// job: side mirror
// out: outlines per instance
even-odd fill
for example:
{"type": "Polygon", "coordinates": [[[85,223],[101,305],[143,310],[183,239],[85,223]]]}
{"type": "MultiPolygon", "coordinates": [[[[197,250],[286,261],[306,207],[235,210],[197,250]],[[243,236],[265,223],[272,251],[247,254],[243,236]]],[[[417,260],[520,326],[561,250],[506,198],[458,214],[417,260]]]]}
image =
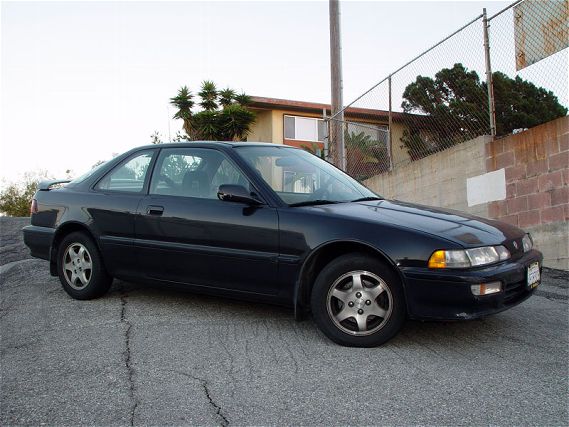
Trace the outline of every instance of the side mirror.
{"type": "Polygon", "coordinates": [[[222,201],[237,202],[244,203],[250,205],[260,205],[264,203],[253,196],[251,194],[244,186],[232,184],[223,184],[220,185],[217,193],[217,197],[222,201]]]}

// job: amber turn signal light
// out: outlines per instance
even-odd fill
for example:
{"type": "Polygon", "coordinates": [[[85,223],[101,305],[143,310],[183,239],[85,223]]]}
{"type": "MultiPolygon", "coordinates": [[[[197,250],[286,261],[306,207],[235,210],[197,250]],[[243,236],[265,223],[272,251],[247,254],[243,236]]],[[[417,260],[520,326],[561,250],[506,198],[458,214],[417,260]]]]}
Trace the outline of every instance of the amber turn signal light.
{"type": "Polygon", "coordinates": [[[445,251],[443,250],[436,250],[431,256],[428,262],[428,267],[431,268],[445,268],[446,266],[446,262],[445,251]]]}

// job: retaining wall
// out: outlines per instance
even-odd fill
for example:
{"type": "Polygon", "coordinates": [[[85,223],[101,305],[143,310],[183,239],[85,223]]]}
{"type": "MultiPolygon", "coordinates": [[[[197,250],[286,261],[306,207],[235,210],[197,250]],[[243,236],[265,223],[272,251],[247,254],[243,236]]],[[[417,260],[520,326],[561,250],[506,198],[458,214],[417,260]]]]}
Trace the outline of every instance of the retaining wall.
{"type": "Polygon", "coordinates": [[[366,180],[365,185],[387,198],[459,210],[513,224],[531,233],[536,245],[544,254],[544,265],[551,268],[569,270],[569,117],[564,117],[525,131],[492,141],[489,136],[480,137],[366,180]],[[469,200],[481,198],[472,196],[473,191],[484,193],[487,189],[469,185],[479,177],[493,177],[489,185],[495,191],[489,191],[485,203],[469,204],[469,200]],[[501,173],[490,175],[485,174],[496,171],[501,173]]]}

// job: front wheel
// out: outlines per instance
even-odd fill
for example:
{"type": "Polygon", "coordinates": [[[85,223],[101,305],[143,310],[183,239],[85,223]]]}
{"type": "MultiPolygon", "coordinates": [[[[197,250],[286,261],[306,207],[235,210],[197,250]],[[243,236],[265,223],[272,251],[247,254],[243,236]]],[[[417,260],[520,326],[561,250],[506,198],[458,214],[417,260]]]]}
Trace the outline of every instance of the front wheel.
{"type": "Polygon", "coordinates": [[[111,285],[112,279],[107,273],[104,267],[101,256],[97,247],[90,237],[83,233],[79,232],[75,232],[68,235],[64,238],[59,246],[58,255],[58,272],[61,284],[66,292],[75,299],[84,300],[98,298],[107,292],[111,285]]]}
{"type": "Polygon", "coordinates": [[[404,296],[400,281],[395,272],[381,261],[364,254],[348,254],[335,259],[320,272],[312,290],[311,305],[315,322],[327,337],[341,345],[361,347],[372,347],[380,345],[392,338],[401,328],[406,316],[404,296]]]}

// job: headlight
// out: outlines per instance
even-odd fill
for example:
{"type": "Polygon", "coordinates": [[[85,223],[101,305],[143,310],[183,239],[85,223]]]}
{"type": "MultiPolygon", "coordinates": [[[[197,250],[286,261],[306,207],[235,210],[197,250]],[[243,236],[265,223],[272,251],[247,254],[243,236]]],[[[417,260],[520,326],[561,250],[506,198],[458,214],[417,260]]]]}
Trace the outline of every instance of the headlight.
{"type": "Polygon", "coordinates": [[[529,234],[526,234],[522,239],[523,251],[526,252],[530,251],[531,250],[533,246],[533,242],[529,234]]]}
{"type": "Polygon", "coordinates": [[[428,263],[429,268],[466,268],[486,265],[509,259],[510,255],[509,251],[503,246],[491,246],[461,250],[436,250],[431,256],[428,263]]]}

